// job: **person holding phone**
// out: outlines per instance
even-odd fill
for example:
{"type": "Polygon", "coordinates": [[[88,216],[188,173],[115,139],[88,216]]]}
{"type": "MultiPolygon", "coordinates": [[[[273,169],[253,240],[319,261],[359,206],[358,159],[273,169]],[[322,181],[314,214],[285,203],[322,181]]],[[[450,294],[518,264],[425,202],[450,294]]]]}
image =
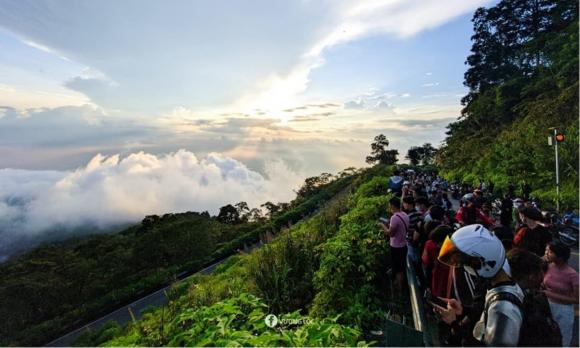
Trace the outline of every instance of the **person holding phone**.
{"type": "MultiPolygon", "coordinates": [[[[474,276],[487,280],[489,287],[486,293],[483,313],[473,329],[473,337],[486,346],[516,346],[520,338],[520,331],[523,321],[523,313],[521,308],[524,298],[524,293],[518,284],[513,281],[510,274],[510,268],[503,245],[499,239],[482,225],[476,224],[463,227],[453,233],[452,237],[447,237],[440,250],[438,260],[452,267],[462,267],[465,271],[474,276]]],[[[448,311],[440,314],[447,316],[453,316],[459,314],[459,308],[454,308],[454,301],[448,300],[448,311]]]]}
{"type": "Polygon", "coordinates": [[[406,237],[409,226],[409,216],[401,210],[401,201],[399,197],[394,197],[389,200],[389,210],[391,211],[392,215],[387,225],[383,222],[379,222],[379,226],[382,228],[385,235],[389,240],[391,259],[391,266],[395,279],[395,289],[401,296],[405,272],[405,267],[407,255],[407,242],[406,237]]]}

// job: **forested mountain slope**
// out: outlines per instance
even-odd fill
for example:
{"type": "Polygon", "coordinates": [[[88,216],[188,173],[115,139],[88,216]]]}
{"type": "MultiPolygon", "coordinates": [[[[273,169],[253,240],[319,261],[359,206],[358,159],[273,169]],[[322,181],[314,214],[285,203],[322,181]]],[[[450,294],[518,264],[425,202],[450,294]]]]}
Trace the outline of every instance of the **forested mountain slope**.
{"type": "Polygon", "coordinates": [[[578,86],[578,2],[574,0],[508,0],[486,9],[480,7],[473,16],[474,30],[472,52],[467,59],[468,68],[464,83],[470,91],[462,100],[464,107],[458,121],[449,125],[445,144],[438,155],[438,163],[449,179],[479,183],[480,179],[493,181],[497,187],[504,190],[511,181],[516,186],[525,183],[531,185],[533,195],[551,204],[555,202],[555,170],[554,149],[546,143],[550,133],[549,127],[556,127],[565,133],[566,139],[560,146],[560,161],[562,188],[562,202],[575,208],[578,198],[578,86]]]}
{"type": "Polygon", "coordinates": [[[211,275],[199,275],[174,287],[168,307],[154,309],[141,320],[134,322],[124,329],[112,324],[99,332],[86,334],[76,342],[80,345],[128,346],[132,345],[155,346],[173,345],[184,346],[330,346],[343,345],[352,346],[368,344],[363,333],[383,326],[388,309],[404,315],[409,309],[408,303],[393,303],[385,270],[389,267],[387,242],[375,223],[385,213],[391,195],[387,194],[388,176],[393,168],[380,165],[365,171],[343,194],[339,194],[314,216],[282,231],[273,241],[251,254],[234,257],[211,275]],[[267,327],[265,320],[268,314],[276,314],[279,324],[273,328],[267,327]]]}
{"type": "Polygon", "coordinates": [[[206,212],[201,213],[193,212],[148,216],[139,224],[117,233],[93,236],[85,239],[48,244],[0,265],[0,315],[5,319],[0,322],[0,345],[41,345],[85,323],[166,285],[175,280],[177,275],[183,272],[199,270],[203,265],[227,257],[264,238],[267,233],[274,233],[310,215],[347,186],[359,175],[351,168],[335,176],[325,173],[316,177],[308,178],[298,191],[296,199],[289,203],[264,203],[265,217],[257,209],[251,209],[243,202],[222,207],[217,215],[212,217],[206,212]]]}

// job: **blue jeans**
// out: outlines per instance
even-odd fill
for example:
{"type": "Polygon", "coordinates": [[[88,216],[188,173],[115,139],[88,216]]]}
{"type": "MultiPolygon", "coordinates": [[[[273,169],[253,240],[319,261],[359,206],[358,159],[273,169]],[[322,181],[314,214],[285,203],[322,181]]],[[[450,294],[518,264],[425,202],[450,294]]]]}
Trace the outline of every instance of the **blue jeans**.
{"type": "Polygon", "coordinates": [[[562,336],[562,347],[570,347],[573,332],[574,328],[574,306],[571,304],[561,304],[549,301],[550,308],[555,321],[558,323],[562,336]]]}

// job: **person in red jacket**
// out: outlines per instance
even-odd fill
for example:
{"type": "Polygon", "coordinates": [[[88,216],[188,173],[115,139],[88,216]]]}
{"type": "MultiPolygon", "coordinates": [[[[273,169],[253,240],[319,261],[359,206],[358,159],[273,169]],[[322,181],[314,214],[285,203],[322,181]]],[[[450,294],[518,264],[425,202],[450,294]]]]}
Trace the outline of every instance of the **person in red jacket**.
{"type": "Polygon", "coordinates": [[[455,218],[462,226],[466,226],[480,222],[487,226],[492,226],[495,224],[494,220],[482,213],[480,209],[476,207],[473,194],[466,194],[462,199],[463,203],[460,209],[456,212],[455,218]]]}
{"type": "Polygon", "coordinates": [[[442,263],[437,259],[442,245],[446,238],[453,233],[453,229],[451,227],[444,225],[440,225],[434,229],[429,240],[426,243],[423,251],[422,260],[423,265],[428,278],[428,282],[431,293],[435,296],[444,297],[448,296],[447,291],[448,287],[449,273],[450,267],[442,263]]]}

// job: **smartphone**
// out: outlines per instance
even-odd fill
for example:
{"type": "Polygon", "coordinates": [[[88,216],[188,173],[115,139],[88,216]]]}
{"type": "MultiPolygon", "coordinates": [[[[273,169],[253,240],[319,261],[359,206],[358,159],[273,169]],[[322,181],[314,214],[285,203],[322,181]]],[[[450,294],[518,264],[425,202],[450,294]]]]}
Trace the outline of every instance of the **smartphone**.
{"type": "Polygon", "coordinates": [[[379,222],[385,224],[383,225],[388,225],[390,220],[388,218],[380,217],[379,220],[379,222]]]}
{"type": "Polygon", "coordinates": [[[447,301],[446,301],[439,297],[432,296],[426,300],[431,305],[435,307],[437,307],[443,310],[446,310],[447,308],[447,301]]]}

